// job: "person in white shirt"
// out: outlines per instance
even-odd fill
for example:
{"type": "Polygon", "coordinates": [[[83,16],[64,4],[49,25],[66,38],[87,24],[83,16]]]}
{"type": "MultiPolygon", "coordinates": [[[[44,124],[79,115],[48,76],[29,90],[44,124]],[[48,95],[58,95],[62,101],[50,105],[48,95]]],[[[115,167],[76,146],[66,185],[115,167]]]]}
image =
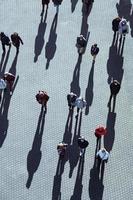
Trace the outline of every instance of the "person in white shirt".
{"type": "Polygon", "coordinates": [[[109,152],[104,148],[102,148],[97,152],[96,157],[97,158],[101,160],[99,161],[103,161],[107,162],[109,157],[109,152]]]}
{"type": "Polygon", "coordinates": [[[122,18],[120,22],[119,23],[118,31],[121,36],[123,35],[124,36],[129,33],[129,26],[127,21],[125,20],[127,19],[122,18]]]}
{"type": "Polygon", "coordinates": [[[78,97],[75,102],[75,106],[77,106],[77,113],[76,118],[78,116],[79,112],[80,109],[82,111],[83,108],[86,107],[87,103],[86,104],[86,99],[85,101],[82,97],[78,97]]]}

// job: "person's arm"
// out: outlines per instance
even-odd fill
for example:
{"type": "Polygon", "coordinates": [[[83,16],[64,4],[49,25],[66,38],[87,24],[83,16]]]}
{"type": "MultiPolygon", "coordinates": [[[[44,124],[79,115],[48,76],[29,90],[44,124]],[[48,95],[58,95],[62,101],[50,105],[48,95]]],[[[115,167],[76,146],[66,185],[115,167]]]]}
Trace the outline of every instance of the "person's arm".
{"type": "Polygon", "coordinates": [[[22,45],[23,45],[23,42],[20,36],[19,35],[19,39],[22,45]]]}

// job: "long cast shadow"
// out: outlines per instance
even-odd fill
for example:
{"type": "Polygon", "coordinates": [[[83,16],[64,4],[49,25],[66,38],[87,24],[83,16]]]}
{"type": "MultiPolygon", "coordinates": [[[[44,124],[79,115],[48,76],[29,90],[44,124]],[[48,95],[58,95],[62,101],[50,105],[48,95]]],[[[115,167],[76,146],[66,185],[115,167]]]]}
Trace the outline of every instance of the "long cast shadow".
{"type": "Polygon", "coordinates": [[[116,113],[110,112],[108,114],[106,126],[107,128],[107,133],[104,137],[104,145],[105,149],[109,152],[112,150],[115,138],[115,127],[116,117],[116,113]]]}
{"type": "Polygon", "coordinates": [[[57,167],[55,176],[54,177],[53,185],[52,194],[52,200],[61,200],[61,187],[62,175],[64,171],[65,160],[59,158],[57,167]]]}
{"type": "Polygon", "coordinates": [[[71,200],[81,200],[83,187],[82,181],[83,177],[84,163],[84,157],[82,158],[80,158],[78,168],[76,180],[74,188],[73,194],[70,199],[71,200]]]}
{"type": "Polygon", "coordinates": [[[63,142],[67,144],[68,144],[68,147],[71,143],[72,135],[72,131],[73,117],[73,110],[69,110],[69,112],[66,124],[65,129],[65,131],[63,137],[63,142]]]}
{"type": "Polygon", "coordinates": [[[100,148],[101,144],[101,140],[97,140],[97,142],[95,152],[94,164],[92,169],[90,171],[89,189],[88,189],[90,200],[102,200],[103,198],[104,185],[103,184],[104,168],[104,163],[102,163],[101,170],[100,172],[100,164],[96,158],[96,154],[97,152],[100,148]],[[100,173],[100,177],[99,175],[100,173]]]}
{"type": "Polygon", "coordinates": [[[0,66],[0,72],[1,74],[3,63],[4,63],[5,53],[6,52],[3,52],[1,57],[0,66]]]}
{"type": "Polygon", "coordinates": [[[73,79],[70,85],[70,91],[76,94],[78,95],[76,96],[80,96],[80,88],[79,83],[80,71],[80,67],[82,60],[82,55],[79,55],[78,60],[73,73],[73,79]]]}
{"type": "MultiPolygon", "coordinates": [[[[125,36],[124,38],[119,40],[119,46],[118,43],[118,34],[115,42],[115,40],[113,37],[113,40],[112,44],[109,50],[109,57],[107,63],[108,82],[110,84],[112,79],[115,80],[116,80],[121,83],[122,81],[124,71],[123,66],[124,59],[123,54],[125,40],[125,36]]],[[[114,36],[115,38],[115,35],[114,36]]]]}
{"type": "MultiPolygon", "coordinates": [[[[6,138],[8,130],[9,125],[8,112],[10,104],[11,98],[9,91],[10,90],[8,90],[4,91],[4,92],[2,100],[0,107],[0,125],[1,123],[0,128],[0,146],[1,148],[6,138]]],[[[20,76],[18,76],[15,81],[13,87],[12,91],[14,94],[14,91],[16,87],[19,77],[20,76]]]]}
{"type": "Polygon", "coordinates": [[[0,74],[3,76],[4,75],[7,64],[9,58],[10,52],[11,47],[9,47],[9,48],[6,55],[5,62],[4,60],[5,54],[4,53],[2,54],[1,65],[1,70],[0,74]]]}
{"type": "Polygon", "coordinates": [[[35,38],[34,53],[35,57],[34,55],[34,62],[37,62],[38,58],[42,51],[44,44],[45,40],[44,42],[44,37],[46,29],[47,23],[46,24],[47,14],[47,10],[46,8],[45,18],[44,16],[44,20],[43,22],[43,17],[41,17],[41,20],[38,28],[38,32],[36,38],[35,38]]]}
{"type": "MultiPolygon", "coordinates": [[[[61,187],[62,175],[64,171],[64,167],[67,160],[68,160],[67,155],[64,156],[66,157],[62,159],[59,157],[58,163],[55,176],[54,177],[53,185],[52,194],[52,200],[61,200],[61,187]]],[[[66,124],[65,126],[65,130],[63,138],[63,142],[68,144],[68,147],[71,143],[72,133],[71,134],[72,130],[73,114],[73,110],[69,110],[69,111],[66,124]]],[[[68,153],[67,151],[66,154],[68,153]]]]}
{"type": "Polygon", "coordinates": [[[93,82],[94,72],[94,68],[95,60],[94,62],[93,60],[92,65],[89,76],[88,83],[85,94],[85,98],[87,103],[85,110],[85,115],[88,115],[89,111],[89,107],[92,105],[93,97],[94,96],[93,93],[93,89],[94,83],[93,82]]]}
{"type": "Polygon", "coordinates": [[[74,11],[78,2],[78,0],[71,0],[71,12],[75,12],[74,11]]]}
{"type": "Polygon", "coordinates": [[[118,12],[118,16],[122,18],[122,17],[124,18],[129,22],[131,30],[131,35],[133,38],[133,9],[131,0],[120,0],[119,3],[116,4],[117,12],[118,12]]]}
{"type": "Polygon", "coordinates": [[[76,118],[75,128],[74,130],[74,134],[73,138],[72,143],[70,146],[69,151],[69,161],[70,165],[69,178],[71,178],[73,173],[73,171],[77,164],[79,159],[79,151],[78,142],[77,142],[79,137],[80,137],[81,126],[82,118],[82,112],[80,113],[79,124],[78,123],[78,118],[76,118]]]}
{"type": "Polygon", "coordinates": [[[47,60],[46,67],[46,69],[48,69],[50,64],[50,62],[54,57],[56,50],[56,45],[57,35],[56,31],[58,19],[58,13],[55,14],[55,15],[51,26],[49,38],[45,48],[45,56],[47,60]]]}
{"type": "Polygon", "coordinates": [[[10,68],[9,71],[11,73],[15,76],[16,74],[16,68],[18,56],[17,54],[14,58],[14,59],[10,68]]]}
{"type": "Polygon", "coordinates": [[[32,148],[29,152],[27,158],[27,163],[28,179],[26,185],[26,187],[29,189],[30,188],[34,173],[36,172],[39,166],[41,160],[42,154],[41,148],[43,132],[44,129],[45,117],[46,112],[45,112],[43,107],[42,106],[39,118],[37,127],[36,132],[34,138],[33,145],[32,143],[32,148]]]}

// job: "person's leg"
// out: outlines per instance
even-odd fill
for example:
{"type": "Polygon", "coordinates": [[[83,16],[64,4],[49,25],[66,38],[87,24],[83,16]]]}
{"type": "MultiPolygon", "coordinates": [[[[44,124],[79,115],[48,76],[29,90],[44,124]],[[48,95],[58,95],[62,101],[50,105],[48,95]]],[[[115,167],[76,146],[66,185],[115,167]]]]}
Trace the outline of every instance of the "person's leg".
{"type": "Polygon", "coordinates": [[[77,115],[75,117],[77,118],[79,113],[79,109],[80,110],[77,106],[77,115]]]}
{"type": "Polygon", "coordinates": [[[110,107],[111,105],[111,101],[113,96],[111,92],[110,97],[108,103],[108,105],[106,106],[110,107]]]}
{"type": "Polygon", "coordinates": [[[8,81],[10,93],[10,95],[12,95],[12,91],[13,81],[8,81]]]}
{"type": "Polygon", "coordinates": [[[20,42],[16,44],[16,54],[20,53],[19,52],[20,42]]]}
{"type": "Polygon", "coordinates": [[[5,46],[6,45],[2,43],[2,48],[4,53],[6,51],[5,46]]]}

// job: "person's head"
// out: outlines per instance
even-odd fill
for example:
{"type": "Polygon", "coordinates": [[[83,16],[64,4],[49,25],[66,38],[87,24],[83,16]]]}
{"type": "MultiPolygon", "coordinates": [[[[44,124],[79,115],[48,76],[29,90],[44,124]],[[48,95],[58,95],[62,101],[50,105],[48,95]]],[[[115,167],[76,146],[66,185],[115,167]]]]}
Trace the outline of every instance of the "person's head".
{"type": "Polygon", "coordinates": [[[94,46],[97,47],[97,44],[95,42],[94,46]]]}
{"type": "Polygon", "coordinates": [[[18,33],[16,32],[13,33],[14,36],[18,36],[18,33]]]}
{"type": "Polygon", "coordinates": [[[5,35],[4,32],[1,32],[0,35],[0,37],[3,37],[5,35]]]}
{"type": "Polygon", "coordinates": [[[105,148],[103,148],[101,149],[102,153],[105,153],[106,152],[105,148]]]}

